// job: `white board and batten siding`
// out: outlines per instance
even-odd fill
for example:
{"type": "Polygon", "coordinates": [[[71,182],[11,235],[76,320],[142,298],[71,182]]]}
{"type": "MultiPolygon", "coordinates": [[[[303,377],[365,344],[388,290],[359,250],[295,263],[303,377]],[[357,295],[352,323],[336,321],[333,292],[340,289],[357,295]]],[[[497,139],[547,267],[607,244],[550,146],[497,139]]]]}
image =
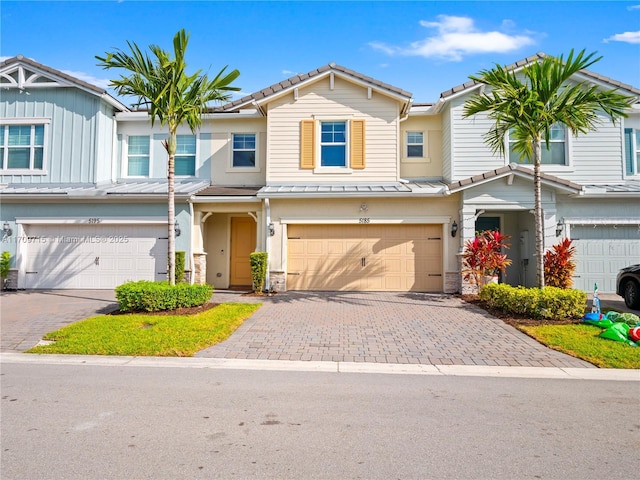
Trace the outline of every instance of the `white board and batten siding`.
{"type": "Polygon", "coordinates": [[[333,90],[330,86],[330,80],[326,78],[300,88],[296,100],[293,92],[275,100],[268,105],[268,159],[267,184],[281,184],[302,183],[307,184],[330,183],[353,183],[392,182],[397,181],[398,175],[399,115],[400,103],[373,90],[370,98],[368,98],[368,89],[351,83],[335,76],[333,90]],[[322,173],[317,169],[300,169],[300,137],[301,121],[311,119],[344,121],[355,120],[365,120],[365,134],[366,168],[359,170],[353,169],[347,173],[322,173]]]}
{"type": "Polygon", "coordinates": [[[28,95],[21,95],[16,88],[3,91],[0,106],[0,118],[28,124],[35,118],[39,122],[45,120],[44,172],[22,174],[0,174],[0,183],[28,183],[32,184],[67,183],[94,183],[110,180],[110,172],[112,145],[113,112],[112,107],[102,103],[99,98],[77,89],[69,88],[44,88],[30,90],[28,95]],[[99,163],[106,166],[98,167],[99,163]]]}

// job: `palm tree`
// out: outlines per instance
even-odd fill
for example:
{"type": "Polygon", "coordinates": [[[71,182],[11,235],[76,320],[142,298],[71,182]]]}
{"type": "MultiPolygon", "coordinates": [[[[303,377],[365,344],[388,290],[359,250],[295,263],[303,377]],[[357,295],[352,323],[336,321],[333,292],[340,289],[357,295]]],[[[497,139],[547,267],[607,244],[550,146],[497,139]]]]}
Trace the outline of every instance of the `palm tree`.
{"type": "Polygon", "coordinates": [[[552,127],[559,124],[568,128],[574,136],[594,129],[601,121],[598,113],[602,112],[614,122],[621,117],[626,117],[625,109],[631,106],[632,99],[612,90],[602,91],[599,87],[572,79],[573,75],[599,61],[602,57],[594,58],[595,53],[585,55],[584,49],[575,56],[572,49],[566,60],[561,57],[545,56],[541,59],[523,67],[521,71],[497,65],[492,70],[483,70],[471,79],[488,87],[467,100],[464,107],[463,119],[485,111],[494,124],[485,135],[485,141],[495,154],[505,155],[508,135],[512,141],[513,150],[520,155],[520,160],[528,159],[534,166],[534,207],[536,255],[536,279],[538,288],[544,287],[543,224],[541,194],[542,141],[548,150],[552,127]]]}
{"type": "Polygon", "coordinates": [[[122,74],[119,79],[111,80],[110,85],[119,95],[136,97],[138,101],[132,105],[137,108],[143,107],[148,109],[152,127],[157,119],[161,125],[168,127],[168,138],[163,144],[168,154],[168,280],[172,286],[175,282],[175,228],[174,182],[175,170],[174,166],[177,140],[177,127],[185,122],[193,132],[202,125],[202,115],[206,112],[208,103],[214,101],[229,101],[230,93],[241,89],[229,85],[240,75],[238,69],[225,74],[226,66],[212,79],[200,74],[200,70],[191,75],[187,75],[185,56],[189,36],[183,28],[173,38],[174,53],[172,58],[171,53],[151,44],[149,48],[153,56],[142,52],[135,42],[127,42],[130,54],[118,49],[111,53],[107,52],[104,57],[96,56],[99,65],[106,69],[116,68],[126,70],[127,74],[122,74]]]}

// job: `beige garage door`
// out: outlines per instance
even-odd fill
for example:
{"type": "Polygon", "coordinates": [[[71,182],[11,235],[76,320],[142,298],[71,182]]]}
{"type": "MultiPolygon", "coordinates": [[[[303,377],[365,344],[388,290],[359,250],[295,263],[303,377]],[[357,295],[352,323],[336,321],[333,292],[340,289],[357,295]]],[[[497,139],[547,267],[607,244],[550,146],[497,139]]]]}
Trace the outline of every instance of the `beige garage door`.
{"type": "Polygon", "coordinates": [[[288,225],[288,257],[287,290],[330,290],[439,292],[443,290],[441,225],[288,225]]]}

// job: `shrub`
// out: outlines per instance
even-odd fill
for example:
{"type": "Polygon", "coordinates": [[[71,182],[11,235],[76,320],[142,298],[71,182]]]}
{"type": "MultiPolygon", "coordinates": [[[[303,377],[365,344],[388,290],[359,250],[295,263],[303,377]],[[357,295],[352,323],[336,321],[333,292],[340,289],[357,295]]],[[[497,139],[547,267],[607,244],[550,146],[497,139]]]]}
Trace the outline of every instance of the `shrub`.
{"type": "Polygon", "coordinates": [[[466,241],[462,257],[462,271],[464,278],[472,284],[476,284],[479,288],[483,285],[485,277],[491,277],[501,273],[506,276],[506,269],[511,263],[506,254],[501,251],[511,246],[505,241],[511,237],[502,234],[498,231],[492,231],[488,230],[477,233],[475,239],[466,241]]]}
{"type": "Polygon", "coordinates": [[[573,282],[572,277],[575,270],[576,266],[572,259],[575,252],[575,248],[572,244],[571,240],[566,238],[546,252],[544,258],[544,273],[546,285],[566,289],[571,288],[573,282]]]}
{"type": "Polygon", "coordinates": [[[580,318],[584,316],[587,299],[585,292],[571,289],[563,289],[555,287],[535,288],[515,287],[505,284],[490,284],[483,287],[479,294],[479,298],[487,303],[490,307],[498,309],[504,312],[518,314],[540,319],[551,319],[580,318]]]}
{"type": "Polygon", "coordinates": [[[213,292],[213,287],[209,285],[193,285],[186,283],[181,283],[171,286],[168,282],[132,281],[116,287],[115,291],[120,311],[124,312],[141,311],[151,312],[198,306],[210,301],[213,292]]]}
{"type": "Polygon", "coordinates": [[[264,284],[266,279],[267,267],[267,262],[268,256],[267,252],[254,252],[250,254],[251,272],[254,290],[258,293],[262,293],[264,288],[264,284]]]}
{"type": "Polygon", "coordinates": [[[0,277],[3,279],[7,277],[10,269],[10,260],[11,256],[10,252],[6,251],[3,251],[0,258],[0,277]]]}
{"type": "Polygon", "coordinates": [[[185,251],[175,251],[175,283],[179,283],[184,281],[185,263],[185,251]]]}

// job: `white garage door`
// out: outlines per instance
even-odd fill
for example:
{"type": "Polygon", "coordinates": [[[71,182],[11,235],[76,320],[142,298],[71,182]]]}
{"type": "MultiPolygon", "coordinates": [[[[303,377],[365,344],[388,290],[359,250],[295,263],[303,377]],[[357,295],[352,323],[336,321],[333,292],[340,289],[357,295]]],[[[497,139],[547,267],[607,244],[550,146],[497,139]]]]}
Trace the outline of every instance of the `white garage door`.
{"type": "Polygon", "coordinates": [[[288,238],[287,290],[330,290],[439,292],[443,291],[441,225],[288,225],[288,238]]]}
{"type": "Polygon", "coordinates": [[[607,226],[599,225],[579,226],[571,226],[571,236],[576,249],[576,268],[573,288],[579,289],[592,293],[596,283],[600,293],[615,293],[616,289],[615,281],[618,271],[622,268],[632,264],[640,263],[640,230],[637,225],[629,226],[607,226]]]}
{"type": "Polygon", "coordinates": [[[167,241],[166,227],[159,225],[84,225],[25,225],[25,252],[24,257],[26,264],[25,288],[60,289],[111,289],[129,280],[166,280],[167,262],[167,241]]]}

